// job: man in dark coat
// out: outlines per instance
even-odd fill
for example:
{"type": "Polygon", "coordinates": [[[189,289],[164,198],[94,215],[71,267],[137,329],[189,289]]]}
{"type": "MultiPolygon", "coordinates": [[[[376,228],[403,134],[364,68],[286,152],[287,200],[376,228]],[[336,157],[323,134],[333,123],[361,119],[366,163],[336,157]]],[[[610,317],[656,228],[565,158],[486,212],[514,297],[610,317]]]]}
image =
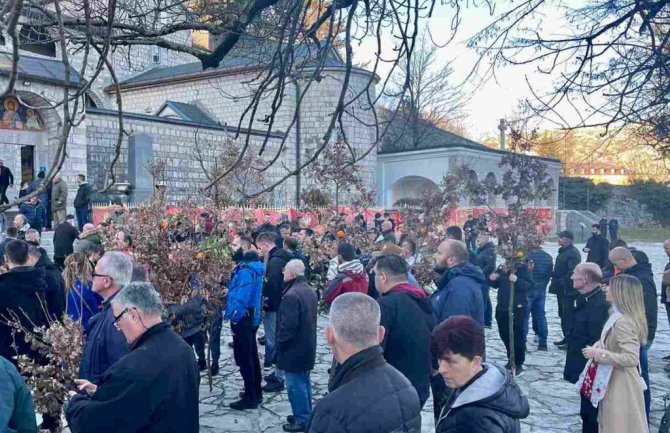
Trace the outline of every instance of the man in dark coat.
{"type": "Polygon", "coordinates": [[[336,369],[328,385],[329,393],[316,404],[307,429],[311,433],[340,433],[345,432],[368,433],[390,432],[397,433],[419,433],[421,429],[421,413],[418,395],[411,383],[405,376],[385,361],[380,343],[384,337],[384,328],[380,326],[380,310],[376,301],[364,293],[344,293],[334,300],[330,309],[330,324],[326,329],[326,338],[339,365],[336,369]]]}
{"type": "Polygon", "coordinates": [[[498,289],[498,297],[495,315],[500,338],[506,347],[509,368],[515,367],[515,376],[524,374],[523,365],[525,361],[526,345],[525,336],[523,330],[523,324],[527,302],[527,294],[534,284],[526,263],[517,263],[517,258],[511,243],[507,243],[502,246],[501,252],[506,261],[503,265],[499,266],[494,273],[489,276],[491,286],[498,289]],[[510,340],[510,326],[509,313],[510,303],[512,308],[512,330],[514,339],[513,344],[510,340]],[[511,362],[511,354],[514,350],[514,366],[511,362]]]}
{"type": "Polygon", "coordinates": [[[34,245],[30,245],[29,250],[29,262],[33,267],[43,269],[45,273],[46,288],[45,297],[47,310],[51,320],[60,320],[65,312],[66,305],[65,284],[63,278],[59,269],[49,258],[45,250],[34,245]]]}
{"type": "Polygon", "coordinates": [[[578,293],[573,287],[571,278],[575,267],[581,262],[581,254],[573,244],[574,240],[574,234],[566,230],[558,233],[558,243],[560,247],[556,259],[549,292],[557,296],[558,304],[558,311],[561,322],[561,326],[564,338],[559,341],[553,343],[563,349],[567,348],[566,344],[572,325],[575,299],[578,293]]]}
{"type": "Polygon", "coordinates": [[[97,313],[90,319],[87,327],[84,331],[85,341],[80,366],[79,374],[80,378],[85,379],[97,384],[105,371],[123,356],[128,351],[128,345],[125,338],[118,331],[114,325],[116,323],[111,306],[111,302],[120,290],[130,282],[133,266],[131,261],[125,254],[118,252],[106,252],[96,265],[92,277],[92,290],[103,298],[103,310],[97,313]]]}
{"type": "Polygon", "coordinates": [[[484,321],[484,304],[481,296],[484,285],[488,285],[486,278],[479,268],[469,263],[469,255],[466,245],[460,241],[449,239],[439,245],[435,258],[436,272],[443,274],[436,282],[437,289],[431,296],[432,303],[434,312],[439,323],[454,315],[466,315],[472,317],[483,325],[484,321]]]}
{"type": "Polygon", "coordinates": [[[4,166],[4,161],[0,158],[0,205],[9,203],[6,193],[8,187],[13,187],[14,182],[14,178],[12,173],[10,169],[4,166]]]}
{"type": "Polygon", "coordinates": [[[463,226],[463,230],[466,244],[469,250],[474,250],[476,246],[477,230],[477,222],[472,215],[468,215],[467,220],[463,226]]]}
{"type": "Polygon", "coordinates": [[[591,228],[592,235],[588,240],[586,245],[583,250],[587,255],[586,262],[596,263],[601,269],[605,267],[608,261],[609,243],[599,232],[599,227],[597,224],[593,224],[591,228]]]}
{"type": "Polygon", "coordinates": [[[0,242],[0,266],[4,264],[5,248],[7,244],[13,240],[17,239],[18,231],[16,227],[8,225],[5,229],[5,236],[2,242],[0,242]]]}
{"type": "MultiPolygon", "coordinates": [[[[477,248],[475,251],[475,263],[482,271],[485,277],[487,277],[493,273],[496,267],[496,261],[497,257],[495,245],[490,240],[491,233],[487,230],[481,230],[477,237],[477,248]]],[[[490,296],[489,284],[482,286],[483,291],[482,296],[485,308],[484,317],[484,326],[488,328],[492,327],[492,315],[493,311],[490,296]]]]}
{"type": "MultiPolygon", "coordinates": [[[[263,300],[262,307],[264,312],[263,323],[265,334],[265,344],[264,367],[270,367],[273,363],[274,357],[277,314],[281,301],[283,289],[283,271],[285,266],[294,257],[286,250],[277,248],[275,243],[276,233],[263,232],[256,238],[256,243],[264,259],[266,266],[264,282],[262,292],[263,300]]],[[[267,384],[262,389],[266,392],[278,392],[284,389],[283,370],[277,369],[268,377],[267,384]]]]}
{"type": "Polygon", "coordinates": [[[599,225],[599,229],[601,234],[604,238],[607,238],[608,226],[608,220],[604,217],[602,218],[601,218],[598,225],[599,225]]]}
{"type": "Polygon", "coordinates": [[[66,257],[73,253],[74,249],[73,250],[74,241],[79,237],[79,232],[75,226],[75,219],[73,215],[66,215],[66,220],[55,227],[53,239],[54,249],[54,261],[62,270],[64,267],[64,262],[66,257]]]}
{"type": "Polygon", "coordinates": [[[193,351],[161,318],[162,307],[159,295],[148,283],[135,282],[127,285],[113,300],[111,309],[114,319],[114,324],[130,345],[129,352],[106,371],[97,385],[85,380],[77,380],[81,394],[74,393],[66,410],[68,425],[72,433],[115,433],[121,431],[131,433],[197,433],[199,429],[199,403],[198,399],[199,375],[193,351]]]}
{"type": "Polygon", "coordinates": [[[432,352],[439,361],[439,370],[447,384],[454,391],[442,409],[436,424],[436,433],[521,433],[520,420],[526,418],[530,411],[528,399],[524,396],[511,374],[501,367],[483,362],[485,343],[484,328],[470,317],[462,316],[454,316],[437,327],[432,335],[432,352]]]}
{"type": "Polygon", "coordinates": [[[645,315],[647,320],[648,332],[647,340],[646,344],[641,346],[640,351],[640,365],[641,375],[647,384],[647,388],[644,392],[645,400],[645,407],[648,420],[651,400],[649,376],[648,351],[653,343],[657,327],[658,305],[658,301],[657,292],[651,265],[648,261],[644,262],[639,262],[635,257],[634,252],[629,249],[622,247],[617,247],[612,250],[609,255],[609,259],[616,268],[620,269],[624,273],[636,277],[642,285],[645,308],[645,315]]]}
{"type": "Polygon", "coordinates": [[[275,352],[277,367],[284,371],[287,391],[293,414],[292,420],[282,426],[285,432],[304,432],[312,412],[312,393],[310,379],[310,372],[314,367],[316,358],[318,302],[316,292],[307,282],[304,263],[298,259],[293,259],[286,264],[284,271],[284,279],[285,287],[277,317],[276,343],[275,352]]]}
{"type": "MultiPolygon", "coordinates": [[[[5,264],[9,270],[0,275],[0,317],[10,317],[14,314],[23,326],[30,330],[34,327],[44,325],[46,321],[43,312],[45,302],[46,285],[44,269],[29,267],[29,246],[26,242],[19,240],[13,240],[6,245],[5,252],[6,259],[5,264]]],[[[18,355],[36,355],[29,343],[25,341],[23,333],[16,333],[16,348],[12,348],[14,341],[12,334],[12,328],[0,319],[0,355],[14,363],[13,356],[18,355]]]]}
{"type": "MultiPolygon", "coordinates": [[[[564,379],[572,383],[576,383],[586,364],[587,360],[583,355],[582,350],[587,346],[591,346],[600,339],[602,330],[609,316],[609,304],[605,298],[605,294],[601,287],[602,272],[599,266],[593,263],[588,262],[579,264],[575,269],[572,277],[573,285],[580,293],[576,300],[573,328],[568,339],[568,344],[564,374],[564,379]]],[[[590,401],[581,394],[581,408],[580,413],[583,425],[582,433],[598,433],[598,409],[593,407],[590,401]]]]}
{"type": "Polygon", "coordinates": [[[407,277],[409,268],[404,258],[395,254],[379,257],[375,266],[375,277],[376,285],[382,296],[378,301],[381,312],[381,324],[386,331],[382,345],[386,361],[405,375],[415,388],[422,408],[430,393],[431,364],[430,343],[430,336],[436,324],[430,299],[424,291],[409,283],[407,277]]]}
{"type": "Polygon", "coordinates": [[[86,181],[85,175],[79,173],[78,178],[79,187],[73,203],[74,205],[77,217],[79,230],[82,231],[84,224],[88,223],[90,219],[90,206],[92,199],[92,190],[86,181]]]}
{"type": "Polygon", "coordinates": [[[545,306],[547,288],[553,272],[553,258],[539,246],[529,252],[527,258],[533,284],[527,295],[528,301],[524,321],[524,341],[529,333],[529,321],[532,314],[532,327],[538,339],[538,350],[543,351],[548,351],[547,343],[548,333],[545,306]]]}
{"type": "Polygon", "coordinates": [[[611,218],[608,225],[609,227],[610,240],[614,241],[619,238],[618,237],[619,223],[617,219],[615,218],[611,218]]]}

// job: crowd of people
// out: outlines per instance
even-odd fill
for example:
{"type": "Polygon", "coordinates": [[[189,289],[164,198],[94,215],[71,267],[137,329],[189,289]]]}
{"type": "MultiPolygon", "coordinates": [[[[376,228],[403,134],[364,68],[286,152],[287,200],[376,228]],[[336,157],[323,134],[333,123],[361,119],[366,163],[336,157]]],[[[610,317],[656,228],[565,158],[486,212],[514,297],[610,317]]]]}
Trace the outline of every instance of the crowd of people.
{"type": "MultiPolygon", "coordinates": [[[[648,256],[617,239],[608,243],[596,223],[586,248],[587,262],[583,262],[570,231],[558,232],[559,253],[555,260],[538,245],[521,255],[511,243],[495,243],[485,220],[470,217],[464,227],[450,226],[433,256],[435,291],[422,288],[412,273],[426,259],[411,236],[396,237],[399,224],[388,214],[379,213],[368,229],[364,218],[356,218],[378,245],[376,252],[362,251],[337,233],[345,228],[333,225],[335,246],[318,265],[302,252],[301,244],[315,232],[285,219],[276,227],[267,219],[253,231],[227,231],[235,269],[221,280],[226,298],[223,307],[197,295],[180,305],[165,305],[151,283],[151,271],[134,259],[132,235],[119,231],[112,241],[114,251],[104,251],[102,231],[84,220],[79,231],[71,214],[55,227],[53,261],[40,246],[40,233],[19,214],[0,245],[4,273],[0,274],[0,316],[14,313],[26,328],[45,325],[66,315],[83,324],[85,339],[78,380],[64,411],[71,432],[136,432],[197,432],[200,371],[218,375],[222,324],[229,321],[233,337],[231,346],[244,389],[228,407],[240,411],[259,408],[265,394],[287,391],[292,413],[281,427],[287,432],[421,432],[421,411],[432,393],[436,432],[517,433],[531,408],[514,378],[523,375],[529,334],[532,328],[540,351],[549,350],[545,304],[547,291],[557,296],[562,338],[553,344],[566,351],[564,378],[579,389],[583,432],[647,432],[650,406],[648,355],[657,328],[657,293],[648,256]],[[329,310],[325,338],[333,353],[327,395],[314,402],[311,375],[317,361],[317,318],[323,306],[329,310]],[[487,362],[485,329],[493,327],[494,319],[509,360],[505,366],[487,362]],[[323,277],[323,288],[314,286],[315,274],[323,277]],[[209,366],[204,353],[208,343],[212,356],[209,366]],[[498,291],[495,305],[491,302],[490,289],[498,291]],[[214,314],[205,321],[205,305],[214,314]],[[262,361],[259,344],[265,345],[262,361]]],[[[17,355],[39,357],[23,334],[14,334],[8,324],[0,322],[0,384],[11,391],[13,406],[0,405],[0,427],[23,432],[37,431],[30,394],[15,368],[17,355]]],[[[193,232],[174,230],[172,242],[198,242],[216,232],[218,224],[209,224],[206,213],[193,232]]],[[[670,264],[665,269],[661,298],[665,303],[670,264]]],[[[42,427],[49,428],[58,422],[46,413],[42,427]]],[[[196,293],[200,282],[196,273],[188,279],[196,293]]],[[[663,245],[670,258],[670,239],[663,245]]]]}

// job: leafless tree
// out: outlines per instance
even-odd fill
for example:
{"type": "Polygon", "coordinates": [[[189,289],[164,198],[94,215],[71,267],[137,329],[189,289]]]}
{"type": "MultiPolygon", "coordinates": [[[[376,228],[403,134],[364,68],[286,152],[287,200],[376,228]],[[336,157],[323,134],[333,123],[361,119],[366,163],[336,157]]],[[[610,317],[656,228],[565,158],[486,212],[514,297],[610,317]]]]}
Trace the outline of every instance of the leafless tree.
{"type": "Polygon", "coordinates": [[[412,148],[420,147],[425,141],[430,139],[435,128],[447,129],[456,125],[463,116],[463,108],[466,101],[462,88],[453,82],[453,70],[450,62],[439,67],[438,47],[433,44],[425,31],[417,41],[413,55],[401,59],[398,72],[392,79],[386,96],[391,115],[395,115],[395,122],[400,122],[402,126],[395,135],[402,136],[402,142],[412,148]]]}

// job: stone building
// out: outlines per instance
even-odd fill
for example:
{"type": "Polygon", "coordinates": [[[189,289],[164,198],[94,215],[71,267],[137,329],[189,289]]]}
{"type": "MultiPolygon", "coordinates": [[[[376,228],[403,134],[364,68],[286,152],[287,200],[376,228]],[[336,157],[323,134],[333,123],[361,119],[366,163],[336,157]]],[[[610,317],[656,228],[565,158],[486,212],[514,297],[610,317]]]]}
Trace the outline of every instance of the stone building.
{"type": "MultiPolygon", "coordinates": [[[[242,40],[218,68],[203,71],[200,62],[189,56],[150,46],[118,49],[109,55],[120,84],[123,116],[122,151],[115,167],[116,182],[122,187],[129,184],[134,200],[141,199],[147,188],[147,161],[159,158],[167,163],[165,179],[169,193],[176,198],[196,191],[208,183],[204,171],[218,150],[226,146],[249,146],[249,152],[265,148],[263,158],[273,163],[265,173],[266,184],[274,184],[312,155],[319,139],[324,136],[342,87],[346,65],[335,49],[328,53],[322,78],[311,82],[301,104],[297,100],[308,82],[307,78],[314,69],[312,54],[308,48],[298,52],[302,66],[283,93],[283,104],[277,109],[271,109],[272,92],[264,93],[253,117],[244,113],[257,84],[253,79],[267,69],[267,60],[255,40],[242,40]],[[204,158],[196,158],[195,143],[206,144],[204,158]],[[274,112],[274,124],[270,132],[265,121],[274,112]]],[[[60,60],[59,45],[52,42],[35,43],[31,28],[21,26],[21,35],[32,35],[22,40],[19,64],[19,78],[15,86],[15,93],[0,101],[1,117],[16,118],[20,121],[0,123],[0,156],[12,171],[25,181],[32,180],[39,170],[51,168],[63,122],[61,109],[52,107],[62,100],[65,88],[75,89],[91,77],[96,58],[91,55],[86,78],[77,73],[83,62],[81,53],[70,53],[72,66],[68,73],[60,60]]],[[[67,142],[67,158],[61,171],[74,195],[77,174],[84,173],[97,188],[108,181],[108,167],[114,155],[119,133],[117,90],[108,71],[104,70],[95,78],[80,104],[81,108],[67,142]]],[[[343,117],[343,131],[357,153],[361,155],[374,144],[373,114],[365,101],[374,99],[374,88],[377,78],[366,70],[354,68],[347,96],[353,100],[349,113],[343,117]]],[[[309,176],[302,174],[290,177],[266,196],[268,204],[276,206],[296,205],[301,189],[310,184],[309,176]]],[[[9,38],[0,39],[0,89],[7,85],[11,68],[11,44],[9,38]]],[[[372,152],[359,164],[363,179],[369,184],[375,183],[376,153],[372,152]]],[[[189,32],[180,32],[173,36],[188,44],[193,38],[189,32]]]]}

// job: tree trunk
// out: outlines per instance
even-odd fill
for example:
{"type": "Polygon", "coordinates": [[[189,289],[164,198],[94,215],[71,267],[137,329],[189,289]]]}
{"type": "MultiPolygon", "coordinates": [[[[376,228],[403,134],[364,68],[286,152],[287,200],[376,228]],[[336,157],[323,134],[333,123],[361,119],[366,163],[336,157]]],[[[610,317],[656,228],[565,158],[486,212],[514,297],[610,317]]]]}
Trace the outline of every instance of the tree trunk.
{"type": "Polygon", "coordinates": [[[336,184],[335,187],[335,205],[337,213],[339,214],[339,184],[336,184]]]}
{"type": "Polygon", "coordinates": [[[515,353],[514,346],[515,348],[514,329],[514,288],[515,284],[510,281],[510,296],[508,308],[509,337],[509,361],[513,376],[516,371],[515,358],[515,353]]]}

